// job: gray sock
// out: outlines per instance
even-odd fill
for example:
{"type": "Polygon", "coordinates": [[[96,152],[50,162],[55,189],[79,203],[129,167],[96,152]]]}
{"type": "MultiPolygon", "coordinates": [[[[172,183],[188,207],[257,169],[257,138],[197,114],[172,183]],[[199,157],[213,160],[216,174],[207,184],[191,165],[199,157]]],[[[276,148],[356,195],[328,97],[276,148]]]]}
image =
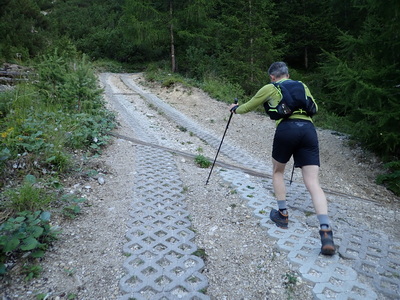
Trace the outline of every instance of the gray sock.
{"type": "Polygon", "coordinates": [[[322,229],[328,229],[330,226],[330,221],[328,215],[322,214],[318,215],[317,216],[318,220],[319,220],[321,230],[322,229]]]}
{"type": "Polygon", "coordinates": [[[286,204],[286,200],[277,200],[278,207],[280,210],[284,210],[287,209],[286,204]]]}

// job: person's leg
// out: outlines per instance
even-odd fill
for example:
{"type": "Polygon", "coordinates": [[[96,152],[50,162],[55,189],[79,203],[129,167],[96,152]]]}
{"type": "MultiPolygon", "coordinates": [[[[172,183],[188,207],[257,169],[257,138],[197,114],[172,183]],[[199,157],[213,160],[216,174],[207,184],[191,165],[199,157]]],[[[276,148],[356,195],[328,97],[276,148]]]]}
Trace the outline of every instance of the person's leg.
{"type": "Polygon", "coordinates": [[[315,165],[308,165],[302,167],[302,174],[305,185],[311,196],[312,201],[317,215],[328,215],[328,207],[326,197],[319,183],[319,166],[315,165]]]}
{"type": "Polygon", "coordinates": [[[330,225],[328,214],[328,206],[325,194],[320,186],[319,181],[318,175],[319,171],[319,166],[315,165],[308,165],[302,167],[302,171],[303,179],[307,189],[310,193],[311,197],[318,219],[320,223],[320,234],[322,246],[321,247],[321,253],[327,255],[333,255],[335,252],[335,248],[333,240],[333,234],[330,225]]]}
{"type": "Polygon", "coordinates": [[[299,132],[291,122],[282,122],[277,128],[274,137],[272,155],[273,171],[272,169],[273,187],[278,206],[278,210],[272,209],[270,213],[270,219],[279,227],[284,228],[288,228],[288,214],[286,204],[286,189],[284,179],[284,173],[286,164],[292,156],[293,151],[296,147],[299,140],[299,132]]]}
{"type": "Polygon", "coordinates": [[[273,183],[273,187],[276,199],[279,201],[286,200],[286,189],[284,179],[284,173],[286,164],[278,162],[273,158],[272,157],[273,169],[273,177],[272,175],[273,183]]]}
{"type": "Polygon", "coordinates": [[[273,164],[273,177],[272,175],[273,183],[273,187],[278,206],[278,210],[272,209],[270,213],[270,219],[279,227],[284,228],[288,228],[288,214],[286,204],[286,189],[284,179],[284,172],[286,164],[279,162],[273,158],[272,160],[273,164]]]}

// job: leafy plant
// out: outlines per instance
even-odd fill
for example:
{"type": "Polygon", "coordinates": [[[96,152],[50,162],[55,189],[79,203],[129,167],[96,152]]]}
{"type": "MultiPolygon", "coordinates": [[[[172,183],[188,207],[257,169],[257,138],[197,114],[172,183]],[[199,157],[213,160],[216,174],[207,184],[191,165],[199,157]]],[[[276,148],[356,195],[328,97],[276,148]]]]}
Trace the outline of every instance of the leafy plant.
{"type": "Polygon", "coordinates": [[[73,119],[68,126],[68,131],[66,145],[69,147],[80,149],[88,147],[96,151],[101,147],[107,144],[109,138],[105,133],[115,127],[114,119],[114,115],[105,111],[99,111],[98,115],[94,115],[83,113],[75,115],[74,121],[73,119]]]}
{"type": "Polygon", "coordinates": [[[208,254],[207,256],[205,249],[201,248],[198,249],[191,254],[194,255],[203,259],[203,260],[207,258],[208,254]]]}
{"type": "Polygon", "coordinates": [[[40,277],[39,276],[42,271],[42,267],[38,265],[32,264],[28,264],[23,266],[23,270],[22,273],[26,275],[25,280],[28,281],[32,280],[34,278],[40,277]]]}
{"type": "Polygon", "coordinates": [[[196,164],[202,168],[208,168],[211,164],[211,163],[207,158],[202,155],[197,155],[195,158],[195,160],[196,164]]]}
{"type": "Polygon", "coordinates": [[[40,293],[35,296],[36,300],[42,300],[47,299],[47,293],[40,293]]]}
{"type": "Polygon", "coordinates": [[[63,207],[62,212],[63,215],[68,218],[73,219],[77,217],[81,212],[81,208],[80,204],[86,201],[86,199],[84,198],[77,198],[74,196],[66,195],[61,199],[64,200],[67,204],[67,205],[63,207]]]}
{"type": "Polygon", "coordinates": [[[50,218],[51,214],[48,212],[37,211],[33,212],[27,211],[22,211],[24,212],[17,213],[15,218],[10,218],[0,225],[0,274],[5,274],[7,270],[5,264],[10,254],[19,255],[26,252],[28,257],[36,258],[43,257],[45,251],[48,247],[50,243],[56,239],[58,232],[53,229],[50,225],[50,218]]]}
{"type": "Polygon", "coordinates": [[[292,299],[292,295],[294,291],[294,289],[298,281],[297,274],[292,272],[287,272],[286,274],[282,276],[282,277],[284,281],[284,285],[288,294],[288,299],[292,299]]]}
{"type": "Polygon", "coordinates": [[[9,149],[7,148],[2,148],[0,151],[0,164],[8,159],[11,155],[11,153],[9,149]]]}

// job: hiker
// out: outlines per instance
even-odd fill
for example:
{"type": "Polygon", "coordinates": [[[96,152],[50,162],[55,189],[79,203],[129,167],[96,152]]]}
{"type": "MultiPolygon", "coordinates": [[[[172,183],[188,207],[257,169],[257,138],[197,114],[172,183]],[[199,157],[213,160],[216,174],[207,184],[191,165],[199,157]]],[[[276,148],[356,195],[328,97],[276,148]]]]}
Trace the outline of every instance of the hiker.
{"type": "MultiPolygon", "coordinates": [[[[285,166],[293,154],[294,166],[301,168],[303,180],[308,191],[309,191],[320,225],[321,249],[321,253],[325,255],[334,255],[335,249],[332,231],[328,214],[328,208],[326,196],[320,186],[318,177],[320,164],[318,139],[316,131],[311,118],[304,110],[298,109],[293,111],[289,116],[276,120],[277,125],[274,137],[272,153],[273,171],[273,187],[277,201],[278,209],[272,209],[270,213],[270,218],[278,227],[287,229],[289,217],[286,200],[286,189],[284,179],[284,174],[285,166]]],[[[290,88],[294,83],[301,84],[304,93],[308,96],[310,100],[314,101],[308,87],[304,84],[298,81],[289,80],[289,73],[287,65],[283,62],[273,62],[267,71],[272,82],[262,87],[247,103],[239,105],[237,104],[232,104],[229,109],[236,114],[243,114],[251,111],[255,109],[260,105],[264,105],[266,111],[270,110],[274,110],[281,101],[283,93],[276,86],[278,85],[287,86],[290,94],[294,93],[290,88]]]]}

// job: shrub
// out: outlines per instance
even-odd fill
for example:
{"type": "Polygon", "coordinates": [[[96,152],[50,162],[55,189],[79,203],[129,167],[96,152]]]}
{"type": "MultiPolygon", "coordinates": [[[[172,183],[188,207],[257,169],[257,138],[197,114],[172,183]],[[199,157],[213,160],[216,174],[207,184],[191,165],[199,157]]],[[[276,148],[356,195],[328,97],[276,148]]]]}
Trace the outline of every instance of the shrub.
{"type": "Polygon", "coordinates": [[[81,149],[87,147],[89,147],[94,150],[98,150],[102,146],[106,144],[108,140],[107,131],[111,130],[115,126],[114,119],[114,115],[110,113],[104,112],[97,115],[92,115],[84,113],[78,114],[74,116],[74,119],[71,119],[67,129],[67,135],[66,146],[77,149],[81,149]]]}

